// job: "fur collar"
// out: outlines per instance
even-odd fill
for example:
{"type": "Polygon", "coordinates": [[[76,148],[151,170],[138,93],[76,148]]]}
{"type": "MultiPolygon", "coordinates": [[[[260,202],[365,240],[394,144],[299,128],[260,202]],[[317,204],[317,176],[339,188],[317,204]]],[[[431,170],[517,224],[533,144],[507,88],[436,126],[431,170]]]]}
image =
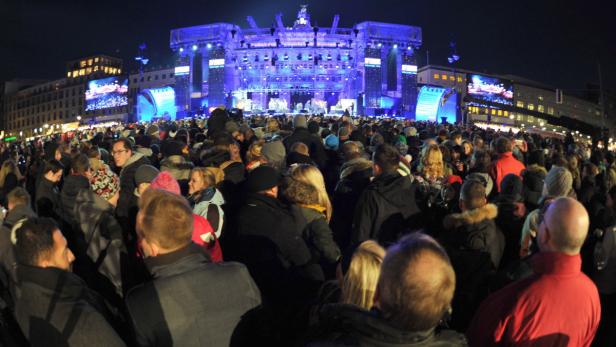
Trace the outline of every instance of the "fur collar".
{"type": "Polygon", "coordinates": [[[529,172],[536,173],[542,173],[545,175],[547,175],[547,171],[545,167],[540,166],[537,164],[532,164],[528,166],[527,166],[526,170],[529,172]]]}
{"type": "Polygon", "coordinates": [[[471,210],[465,211],[461,213],[451,214],[445,217],[443,222],[445,229],[454,229],[464,225],[476,224],[481,222],[485,220],[490,220],[496,218],[498,214],[498,209],[496,205],[492,204],[487,204],[483,206],[483,207],[471,210]]]}
{"type": "Polygon", "coordinates": [[[372,168],[372,162],[369,160],[360,157],[360,158],[353,159],[347,162],[342,165],[341,170],[340,179],[343,179],[347,177],[356,172],[366,170],[372,168]]]}

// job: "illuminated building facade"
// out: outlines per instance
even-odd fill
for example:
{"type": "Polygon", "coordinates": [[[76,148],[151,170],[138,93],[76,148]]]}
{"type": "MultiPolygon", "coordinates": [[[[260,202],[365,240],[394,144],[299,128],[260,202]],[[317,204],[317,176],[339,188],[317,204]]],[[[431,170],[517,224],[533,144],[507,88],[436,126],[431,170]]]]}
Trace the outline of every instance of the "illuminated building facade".
{"type": "Polygon", "coordinates": [[[66,78],[76,78],[93,75],[93,74],[97,76],[97,78],[101,78],[107,75],[110,76],[122,74],[122,69],[123,63],[122,59],[117,58],[105,55],[96,55],[88,57],[71,61],[67,63],[67,67],[66,78]]]}
{"type": "Polygon", "coordinates": [[[362,22],[351,28],[338,28],[339,16],[335,16],[330,28],[313,26],[307,8],[302,6],[292,27],[285,26],[280,15],[276,16],[275,24],[270,28],[259,28],[252,17],[248,17],[249,28],[241,28],[236,24],[218,23],[171,30],[170,46],[176,55],[175,74],[175,86],[178,109],[182,113],[201,112],[209,108],[222,105],[241,108],[246,112],[295,112],[340,113],[346,111],[370,115],[387,114],[413,115],[417,96],[416,79],[417,69],[415,51],[422,43],[421,27],[374,22],[362,22]]]}

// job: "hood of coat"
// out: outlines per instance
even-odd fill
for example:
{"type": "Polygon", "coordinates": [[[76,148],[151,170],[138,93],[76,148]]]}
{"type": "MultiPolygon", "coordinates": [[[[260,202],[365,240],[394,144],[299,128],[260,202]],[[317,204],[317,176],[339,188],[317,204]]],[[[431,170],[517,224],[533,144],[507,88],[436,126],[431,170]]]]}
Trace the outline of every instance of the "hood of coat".
{"type": "Polygon", "coordinates": [[[29,205],[17,205],[12,209],[8,212],[3,223],[13,226],[19,221],[25,218],[36,217],[36,214],[29,205]]]}
{"type": "Polygon", "coordinates": [[[177,180],[188,179],[190,178],[190,171],[194,168],[194,164],[188,161],[183,157],[179,155],[173,155],[163,159],[160,163],[161,171],[166,171],[171,173],[173,177],[177,179],[177,180]]]}
{"type": "Polygon", "coordinates": [[[145,156],[150,157],[153,155],[153,151],[149,148],[141,147],[137,147],[136,152],[139,153],[143,154],[145,156]]]}
{"type": "MultiPolygon", "coordinates": [[[[75,216],[75,220],[83,227],[85,225],[93,227],[102,213],[106,211],[111,212],[113,211],[113,207],[109,202],[97,195],[91,190],[81,190],[76,197],[74,210],[75,216]]],[[[89,230],[83,230],[86,234],[89,230]]]]}
{"type": "Polygon", "coordinates": [[[369,160],[361,157],[359,158],[353,159],[342,164],[340,171],[340,179],[344,179],[357,172],[368,170],[372,170],[372,162],[369,160]]]}
{"type": "Polygon", "coordinates": [[[141,159],[145,157],[142,153],[136,152],[134,152],[132,156],[127,160],[125,164],[122,168],[120,175],[124,172],[126,168],[135,163],[141,159]]]}
{"type": "Polygon", "coordinates": [[[371,185],[366,189],[376,190],[381,195],[383,199],[396,206],[408,206],[409,200],[413,198],[409,196],[409,190],[411,190],[413,182],[411,178],[407,176],[401,176],[397,173],[393,174],[383,174],[374,179],[371,185]]]}
{"type": "Polygon", "coordinates": [[[62,187],[62,194],[65,196],[76,196],[80,190],[85,189],[90,189],[90,184],[88,178],[84,176],[78,175],[67,175],[65,179],[64,183],[62,187]]]}
{"type": "Polygon", "coordinates": [[[451,214],[445,217],[443,223],[446,230],[454,229],[463,226],[471,225],[480,223],[487,220],[491,220],[495,219],[498,215],[498,209],[496,205],[492,204],[487,204],[482,207],[475,209],[469,210],[459,213],[451,214]]]}

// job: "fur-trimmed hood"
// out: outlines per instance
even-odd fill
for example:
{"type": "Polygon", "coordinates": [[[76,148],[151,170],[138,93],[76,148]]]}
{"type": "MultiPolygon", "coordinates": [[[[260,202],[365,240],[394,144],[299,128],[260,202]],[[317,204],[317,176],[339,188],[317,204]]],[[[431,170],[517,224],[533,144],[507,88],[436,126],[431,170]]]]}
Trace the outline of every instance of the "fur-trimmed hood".
{"type": "Polygon", "coordinates": [[[360,157],[360,158],[353,159],[349,161],[342,164],[341,168],[340,179],[344,179],[354,173],[372,168],[372,162],[369,160],[360,157]]]}
{"type": "Polygon", "coordinates": [[[190,172],[194,167],[194,163],[187,161],[184,157],[177,155],[173,155],[163,159],[160,163],[161,171],[165,171],[170,172],[173,177],[177,180],[190,179],[190,172]]]}
{"type": "Polygon", "coordinates": [[[451,214],[445,217],[443,224],[445,228],[449,230],[457,228],[465,225],[469,225],[476,224],[482,222],[486,220],[491,220],[496,218],[498,214],[498,209],[496,205],[492,204],[487,204],[483,206],[483,207],[471,210],[465,211],[461,213],[451,214]]]}

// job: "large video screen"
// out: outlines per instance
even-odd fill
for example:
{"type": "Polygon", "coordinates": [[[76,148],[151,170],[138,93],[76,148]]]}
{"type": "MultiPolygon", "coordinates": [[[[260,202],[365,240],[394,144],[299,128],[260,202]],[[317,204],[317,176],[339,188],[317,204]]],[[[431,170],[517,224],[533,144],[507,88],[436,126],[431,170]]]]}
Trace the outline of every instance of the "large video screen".
{"type": "Polygon", "coordinates": [[[513,105],[513,89],[512,84],[508,81],[496,78],[473,74],[469,74],[467,78],[469,82],[468,84],[467,93],[474,98],[490,102],[508,105],[513,105]]]}
{"type": "Polygon", "coordinates": [[[128,79],[124,77],[111,77],[107,78],[89,81],[87,89],[85,92],[85,101],[86,99],[85,111],[89,111],[103,109],[128,105],[128,79]]]}

